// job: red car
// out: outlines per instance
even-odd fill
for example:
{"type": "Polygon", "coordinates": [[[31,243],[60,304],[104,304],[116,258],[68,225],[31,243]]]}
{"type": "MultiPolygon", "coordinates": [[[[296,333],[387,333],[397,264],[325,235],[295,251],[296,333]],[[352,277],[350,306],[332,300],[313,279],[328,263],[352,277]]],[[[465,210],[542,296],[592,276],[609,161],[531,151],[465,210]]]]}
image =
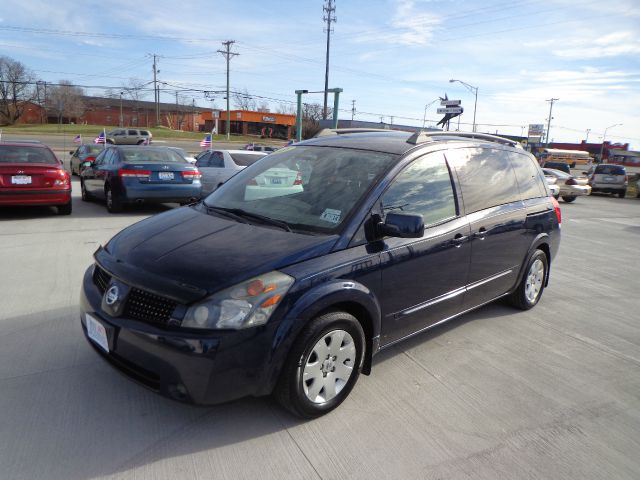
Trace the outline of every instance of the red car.
{"type": "Polygon", "coordinates": [[[63,165],[50,148],[42,144],[22,142],[2,142],[0,146],[0,206],[24,206],[47,205],[56,206],[59,214],[68,215],[72,212],[70,174],[64,170],[63,165]]]}

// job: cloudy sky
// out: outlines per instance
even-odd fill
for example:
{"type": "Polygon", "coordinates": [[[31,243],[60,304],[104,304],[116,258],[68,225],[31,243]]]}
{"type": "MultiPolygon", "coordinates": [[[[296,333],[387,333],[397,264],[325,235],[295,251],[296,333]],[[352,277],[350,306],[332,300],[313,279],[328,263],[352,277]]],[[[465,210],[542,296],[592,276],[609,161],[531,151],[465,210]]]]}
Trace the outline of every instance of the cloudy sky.
{"type": "MultiPolygon", "coordinates": [[[[607,126],[607,140],[631,143],[632,149],[640,149],[640,0],[432,0],[336,0],[336,22],[331,42],[330,87],[343,87],[341,118],[351,118],[351,106],[354,99],[357,119],[421,126],[426,105],[441,96],[462,100],[465,111],[459,129],[471,130],[474,95],[461,84],[448,82],[456,78],[478,89],[477,121],[479,131],[520,135],[530,123],[546,123],[549,113],[548,99],[559,98],[553,108],[551,138],[556,141],[581,141],[600,142],[607,126]]],[[[225,40],[236,40],[232,50],[240,54],[231,60],[231,89],[248,92],[275,110],[295,101],[294,89],[323,90],[326,36],[323,30],[323,0],[220,1],[114,0],[107,2],[81,1],[2,0],[0,7],[0,53],[21,61],[43,80],[54,82],[64,79],[90,88],[91,93],[102,94],[107,86],[119,91],[133,77],[145,82],[152,80],[151,54],[159,55],[159,78],[164,84],[163,101],[175,101],[176,89],[184,101],[204,107],[224,107],[222,95],[215,96],[213,102],[202,92],[225,89],[225,59],[217,51],[225,40]]],[[[434,103],[426,110],[427,125],[439,120],[434,103]]],[[[321,93],[304,100],[322,102],[321,93]]]]}

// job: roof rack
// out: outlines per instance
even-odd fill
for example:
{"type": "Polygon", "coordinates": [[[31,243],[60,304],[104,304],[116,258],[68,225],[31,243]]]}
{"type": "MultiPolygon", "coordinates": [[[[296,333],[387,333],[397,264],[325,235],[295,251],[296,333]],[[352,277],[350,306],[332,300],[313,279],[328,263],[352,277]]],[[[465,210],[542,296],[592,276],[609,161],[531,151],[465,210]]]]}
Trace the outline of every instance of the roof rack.
{"type": "Polygon", "coordinates": [[[338,135],[354,133],[384,132],[388,132],[392,131],[391,129],[373,128],[337,128],[339,129],[324,128],[315,135],[314,138],[325,136],[334,135],[338,135]]]}
{"type": "Polygon", "coordinates": [[[422,131],[414,134],[406,141],[408,143],[416,145],[434,140],[430,137],[438,136],[455,137],[472,138],[489,141],[516,147],[523,148],[518,142],[505,138],[493,135],[481,133],[463,132],[430,132],[422,131]]]}

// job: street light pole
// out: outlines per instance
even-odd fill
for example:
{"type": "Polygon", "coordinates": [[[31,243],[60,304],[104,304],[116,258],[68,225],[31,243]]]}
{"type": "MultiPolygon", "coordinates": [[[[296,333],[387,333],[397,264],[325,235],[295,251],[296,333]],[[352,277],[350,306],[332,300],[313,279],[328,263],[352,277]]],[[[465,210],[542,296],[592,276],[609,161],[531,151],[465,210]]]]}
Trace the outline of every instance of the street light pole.
{"type": "Polygon", "coordinates": [[[123,125],[124,121],[123,120],[123,110],[122,97],[123,93],[121,90],[120,95],[120,110],[119,121],[119,125],[121,128],[125,125],[123,125]]]}
{"type": "Polygon", "coordinates": [[[478,88],[460,80],[454,79],[450,79],[449,81],[450,83],[457,82],[462,84],[463,85],[473,93],[474,93],[475,97],[474,105],[473,126],[473,131],[475,134],[476,130],[476,114],[477,106],[478,88]]]}
{"type": "Polygon", "coordinates": [[[600,162],[603,163],[603,156],[604,146],[607,130],[608,132],[608,129],[618,126],[622,126],[623,125],[621,122],[620,124],[616,124],[606,127],[604,131],[601,148],[600,155],[600,162]]]}

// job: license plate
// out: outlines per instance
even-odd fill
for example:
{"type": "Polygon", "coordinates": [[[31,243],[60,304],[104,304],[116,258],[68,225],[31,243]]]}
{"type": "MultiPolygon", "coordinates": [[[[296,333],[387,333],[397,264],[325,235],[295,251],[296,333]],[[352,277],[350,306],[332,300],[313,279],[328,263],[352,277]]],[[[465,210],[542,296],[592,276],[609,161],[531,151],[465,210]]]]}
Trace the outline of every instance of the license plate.
{"type": "Polygon", "coordinates": [[[106,329],[101,323],[90,315],[89,314],[85,314],[87,333],[90,339],[103,349],[107,353],[109,352],[109,348],[106,329]]]}
{"type": "Polygon", "coordinates": [[[269,180],[271,180],[271,184],[282,184],[282,179],[280,178],[275,178],[273,177],[269,180]]]}
{"type": "Polygon", "coordinates": [[[608,177],[604,177],[604,181],[607,182],[613,182],[614,180],[614,178],[609,176],[608,177]]]}
{"type": "Polygon", "coordinates": [[[159,172],[159,179],[162,180],[173,180],[174,178],[174,173],[172,172],[159,172]]]}
{"type": "Polygon", "coordinates": [[[22,175],[18,175],[16,176],[12,176],[11,181],[12,184],[20,185],[31,184],[32,182],[32,177],[30,176],[22,175]]]}

